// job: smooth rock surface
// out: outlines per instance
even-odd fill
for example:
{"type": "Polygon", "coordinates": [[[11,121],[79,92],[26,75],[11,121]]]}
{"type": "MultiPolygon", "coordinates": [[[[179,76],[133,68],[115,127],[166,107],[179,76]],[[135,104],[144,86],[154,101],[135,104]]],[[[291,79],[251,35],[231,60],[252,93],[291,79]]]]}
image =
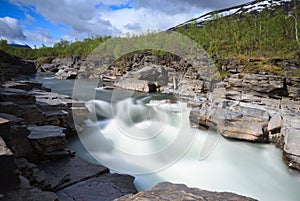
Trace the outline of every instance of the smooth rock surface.
{"type": "Polygon", "coordinates": [[[61,190],[57,192],[57,194],[60,200],[69,201],[111,201],[115,199],[128,194],[137,192],[133,184],[134,177],[128,176],[129,175],[109,174],[107,173],[75,184],[61,190]]]}
{"type": "Polygon", "coordinates": [[[186,200],[193,201],[254,201],[255,199],[243,196],[238,195],[233,193],[223,192],[213,192],[202,190],[198,188],[190,188],[183,184],[175,184],[164,182],[165,183],[160,183],[155,186],[151,189],[147,191],[141,192],[134,195],[127,195],[115,200],[116,201],[151,201],[188,201],[186,200]]]}
{"type": "Polygon", "coordinates": [[[43,162],[38,165],[38,168],[44,172],[45,172],[46,176],[47,177],[52,190],[56,191],[62,189],[66,187],[91,178],[101,174],[107,173],[110,171],[106,167],[99,165],[92,164],[75,157],[71,157],[73,158],[68,158],[62,159],[55,161],[43,162]]]}

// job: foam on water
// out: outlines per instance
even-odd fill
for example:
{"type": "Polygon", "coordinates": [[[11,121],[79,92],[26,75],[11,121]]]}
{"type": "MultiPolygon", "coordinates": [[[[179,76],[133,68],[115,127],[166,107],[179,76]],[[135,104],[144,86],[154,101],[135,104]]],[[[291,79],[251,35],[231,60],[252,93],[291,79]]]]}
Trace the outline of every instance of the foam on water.
{"type": "MultiPolygon", "coordinates": [[[[300,182],[299,175],[288,169],[281,158],[282,152],[273,145],[268,144],[250,143],[225,139],[213,131],[200,130],[191,128],[189,124],[189,108],[183,103],[172,104],[154,101],[150,102],[147,98],[136,100],[131,98],[120,101],[111,105],[101,101],[93,100],[87,104],[91,112],[106,115],[110,119],[91,124],[87,129],[81,140],[95,159],[108,166],[117,172],[130,173],[136,177],[135,184],[139,191],[148,189],[160,181],[168,181],[178,183],[184,183],[191,187],[195,187],[215,191],[228,191],[253,197],[262,200],[300,200],[300,182]]],[[[72,146],[75,151],[82,153],[82,149],[76,150],[76,146],[72,146]]]]}

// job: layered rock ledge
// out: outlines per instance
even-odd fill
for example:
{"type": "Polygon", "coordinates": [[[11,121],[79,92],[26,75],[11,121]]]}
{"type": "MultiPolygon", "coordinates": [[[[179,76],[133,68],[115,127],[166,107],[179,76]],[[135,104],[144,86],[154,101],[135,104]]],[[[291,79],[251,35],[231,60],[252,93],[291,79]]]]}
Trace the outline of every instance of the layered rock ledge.
{"type": "Polygon", "coordinates": [[[133,184],[134,177],[126,175],[116,174],[109,173],[109,169],[103,166],[89,163],[76,157],[74,152],[69,149],[67,141],[70,136],[76,135],[75,125],[78,129],[84,124],[84,120],[88,115],[88,110],[84,107],[84,103],[80,101],[74,100],[71,97],[51,92],[41,84],[29,81],[9,81],[1,83],[0,94],[0,166],[2,170],[0,174],[0,199],[6,201],[55,201],[60,200],[64,201],[73,200],[112,200],[127,194],[137,192],[133,184]],[[83,117],[78,118],[76,124],[74,123],[72,115],[75,111],[83,117]]]}

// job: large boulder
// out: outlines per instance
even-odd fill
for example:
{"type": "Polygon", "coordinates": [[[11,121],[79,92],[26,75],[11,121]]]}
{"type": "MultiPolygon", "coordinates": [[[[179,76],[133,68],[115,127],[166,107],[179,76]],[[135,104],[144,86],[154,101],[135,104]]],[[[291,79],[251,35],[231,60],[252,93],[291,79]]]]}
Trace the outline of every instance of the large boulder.
{"type": "Polygon", "coordinates": [[[173,77],[170,75],[173,74],[175,70],[173,69],[162,66],[156,65],[148,65],[150,66],[145,66],[137,70],[129,72],[114,84],[115,86],[120,88],[139,91],[144,92],[156,92],[161,86],[165,86],[169,84],[173,84],[173,77]]]}
{"type": "Polygon", "coordinates": [[[175,184],[164,182],[165,183],[160,183],[153,187],[152,189],[135,194],[130,194],[114,200],[117,201],[133,201],[131,200],[140,201],[148,200],[155,201],[181,201],[185,200],[194,201],[235,201],[239,200],[240,201],[254,201],[255,199],[227,192],[213,192],[204,190],[197,188],[190,188],[183,184],[175,184]]]}

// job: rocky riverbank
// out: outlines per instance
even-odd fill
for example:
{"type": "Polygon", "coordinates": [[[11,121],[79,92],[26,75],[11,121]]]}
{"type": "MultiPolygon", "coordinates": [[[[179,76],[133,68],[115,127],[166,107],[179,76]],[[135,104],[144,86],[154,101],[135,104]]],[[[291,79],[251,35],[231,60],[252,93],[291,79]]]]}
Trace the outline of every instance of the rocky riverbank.
{"type": "Polygon", "coordinates": [[[88,111],[85,107],[83,102],[70,99],[71,97],[51,92],[38,83],[27,81],[8,81],[1,84],[0,93],[0,166],[2,170],[0,174],[0,198],[5,201],[46,200],[52,201],[57,200],[112,200],[127,194],[136,192],[133,182],[134,178],[128,175],[110,174],[107,167],[92,164],[77,158],[75,153],[69,149],[67,141],[69,137],[76,134],[75,123],[73,122],[72,113],[76,112],[77,118],[76,126],[80,127],[83,123],[84,118],[88,117],[88,111]]]}
{"type": "Polygon", "coordinates": [[[67,141],[70,136],[76,134],[74,126],[74,121],[72,124],[72,112],[76,112],[76,115],[82,115],[82,122],[77,119],[76,125],[80,127],[83,123],[84,118],[88,116],[87,111],[83,102],[71,99],[71,97],[50,92],[50,89],[44,88],[41,84],[29,81],[8,81],[1,84],[0,93],[0,166],[2,170],[0,174],[0,199],[6,201],[37,201],[41,200],[50,201],[71,201],[122,200],[140,200],[146,198],[152,200],[183,200],[188,198],[193,200],[206,199],[212,199],[231,200],[235,199],[244,200],[253,200],[253,199],[241,196],[231,193],[221,193],[205,191],[200,189],[193,188],[189,188],[184,185],[178,185],[167,183],[159,184],[149,191],[142,192],[138,194],[133,184],[134,177],[126,175],[116,174],[109,173],[109,169],[103,166],[92,164],[77,158],[75,153],[69,149],[67,141]]]}
{"type": "MultiPolygon", "coordinates": [[[[131,57],[126,57],[114,63],[108,64],[99,63],[95,67],[95,60],[74,58],[60,59],[53,60],[50,69],[55,71],[63,69],[75,69],[78,78],[98,78],[105,82],[111,82],[115,87],[120,88],[145,92],[176,93],[180,99],[187,101],[192,108],[190,118],[192,125],[216,129],[223,137],[258,142],[274,143],[283,150],[283,157],[289,167],[300,170],[300,79],[292,76],[292,72],[299,71],[299,64],[293,60],[272,59],[268,61],[286,74],[285,76],[277,76],[264,70],[260,70],[255,74],[246,72],[245,66],[252,66],[263,65],[262,60],[248,59],[247,64],[233,60],[217,60],[223,71],[227,72],[225,79],[221,80],[215,67],[207,57],[200,58],[184,59],[171,55],[160,57],[146,53],[138,53],[131,57]],[[105,68],[104,72],[100,73],[99,68],[105,68]],[[119,66],[124,66],[123,70],[119,66]]],[[[50,66],[44,64],[39,67],[45,70],[50,66]]],[[[56,73],[57,78],[70,78],[68,77],[59,77],[56,73]]]]}

